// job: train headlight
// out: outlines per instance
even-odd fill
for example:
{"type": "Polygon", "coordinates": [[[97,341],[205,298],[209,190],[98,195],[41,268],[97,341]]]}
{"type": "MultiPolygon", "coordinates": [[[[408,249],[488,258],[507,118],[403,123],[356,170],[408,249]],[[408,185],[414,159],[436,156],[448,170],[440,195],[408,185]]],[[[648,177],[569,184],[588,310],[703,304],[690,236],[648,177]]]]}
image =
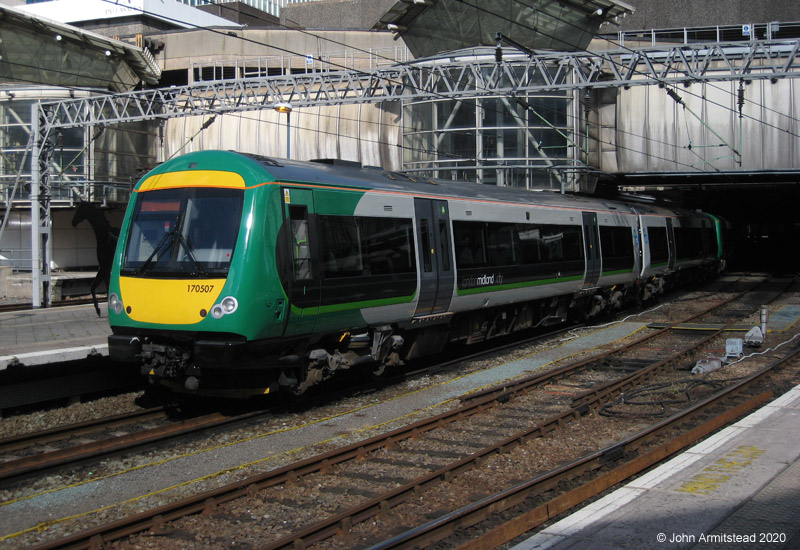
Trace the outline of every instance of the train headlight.
{"type": "Polygon", "coordinates": [[[121,314],[123,311],[123,302],[116,293],[111,293],[108,299],[109,309],[113,311],[116,314],[121,314]]]}
{"type": "Polygon", "coordinates": [[[219,304],[215,304],[211,309],[211,316],[215,319],[221,319],[225,314],[223,307],[219,304]]]}
{"type": "Polygon", "coordinates": [[[225,315],[234,313],[238,308],[238,301],[232,295],[224,298],[221,302],[213,306],[210,311],[211,316],[215,319],[221,319],[225,315]]]}
{"type": "Polygon", "coordinates": [[[238,306],[238,301],[233,296],[228,296],[222,300],[221,305],[223,310],[225,314],[229,314],[233,313],[237,310],[238,306]]]}

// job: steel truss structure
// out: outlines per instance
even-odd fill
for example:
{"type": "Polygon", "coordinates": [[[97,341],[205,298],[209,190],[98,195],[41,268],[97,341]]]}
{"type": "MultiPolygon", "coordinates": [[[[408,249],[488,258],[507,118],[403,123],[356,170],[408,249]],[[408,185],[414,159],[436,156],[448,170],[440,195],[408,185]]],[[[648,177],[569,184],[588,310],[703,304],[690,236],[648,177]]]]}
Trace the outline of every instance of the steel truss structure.
{"type": "Polygon", "coordinates": [[[508,58],[497,64],[493,56],[435,59],[368,71],[331,72],[232,80],[42,103],[45,125],[41,130],[101,124],[110,124],[204,114],[213,114],[270,108],[276,103],[287,102],[298,108],[315,106],[403,100],[412,101],[427,98],[456,98],[466,95],[512,95],[517,92],[648,85],[676,85],[681,83],[703,81],[750,80],[800,76],[800,40],[718,44],[684,44],[668,48],[619,49],[594,53],[588,52],[549,53],[526,57],[508,58]]]}
{"type": "Polygon", "coordinates": [[[531,56],[520,56],[517,51],[504,50],[506,57],[498,59],[493,49],[486,48],[369,71],[328,72],[234,80],[40,103],[33,105],[32,180],[31,184],[33,307],[42,306],[40,290],[44,286],[44,306],[50,305],[48,243],[50,239],[50,190],[47,169],[52,150],[51,135],[55,129],[101,125],[209,114],[231,113],[273,108],[276,103],[290,103],[296,108],[319,106],[392,101],[413,101],[487,95],[510,97],[543,91],[657,85],[670,87],[694,82],[796,78],[800,76],[800,40],[753,41],[746,42],[697,44],[681,44],[669,47],[626,48],[596,52],[536,53],[531,56]]]}

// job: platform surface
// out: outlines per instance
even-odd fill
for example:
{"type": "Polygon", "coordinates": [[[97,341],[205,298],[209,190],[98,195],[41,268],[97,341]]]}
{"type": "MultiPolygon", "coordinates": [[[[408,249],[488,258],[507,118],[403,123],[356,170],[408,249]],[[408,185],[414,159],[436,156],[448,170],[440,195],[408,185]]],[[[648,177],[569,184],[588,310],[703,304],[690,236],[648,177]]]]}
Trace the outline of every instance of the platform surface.
{"type": "Polygon", "coordinates": [[[698,549],[800,549],[800,385],[769,404],[621,488],[548,527],[529,539],[515,546],[512,550],[698,549]]]}
{"type": "Polygon", "coordinates": [[[69,306],[0,313],[0,370],[4,370],[10,365],[30,366],[82,359],[95,354],[108,355],[107,338],[111,333],[108,321],[107,303],[100,303],[101,316],[99,318],[93,305],[69,306]]]}

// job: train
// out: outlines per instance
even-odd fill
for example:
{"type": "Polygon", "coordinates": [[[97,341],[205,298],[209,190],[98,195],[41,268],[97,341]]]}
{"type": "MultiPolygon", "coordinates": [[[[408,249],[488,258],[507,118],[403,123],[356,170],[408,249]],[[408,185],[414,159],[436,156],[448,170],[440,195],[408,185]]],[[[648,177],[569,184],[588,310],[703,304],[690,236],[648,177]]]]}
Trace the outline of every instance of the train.
{"type": "Polygon", "coordinates": [[[411,176],[343,161],[292,161],[230,151],[212,150],[185,154],[160,164],[136,183],[123,221],[112,267],[108,295],[109,353],[112,360],[137,364],[151,387],[190,395],[241,398],[280,392],[297,395],[347,369],[375,378],[410,360],[443,351],[447,345],[478,343],[522,330],[596,316],[630,302],[652,300],[669,288],[715,276],[724,268],[724,220],[701,211],[411,176]]]}

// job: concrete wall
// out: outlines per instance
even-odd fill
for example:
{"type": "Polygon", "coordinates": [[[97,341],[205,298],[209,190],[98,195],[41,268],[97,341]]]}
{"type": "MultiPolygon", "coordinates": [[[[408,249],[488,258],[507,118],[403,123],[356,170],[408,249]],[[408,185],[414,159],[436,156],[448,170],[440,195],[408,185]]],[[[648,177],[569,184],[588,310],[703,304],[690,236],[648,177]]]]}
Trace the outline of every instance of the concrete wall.
{"type": "Polygon", "coordinates": [[[396,0],[321,0],[316,2],[289,4],[281,10],[281,22],[284,26],[320,29],[324,28],[369,30],[395,4],[396,0]]]}
{"type": "MultiPolygon", "coordinates": [[[[298,160],[329,158],[356,161],[365,165],[380,166],[389,170],[400,170],[402,160],[400,112],[399,102],[389,102],[381,105],[371,104],[349,105],[296,110],[291,113],[290,125],[291,139],[291,158],[298,160]]],[[[234,150],[279,158],[287,157],[287,135],[286,116],[269,108],[260,111],[218,116],[211,126],[197,134],[207,117],[187,117],[168,120],[165,127],[165,145],[164,158],[197,150],[218,149],[234,150]]]]}
{"type": "MultiPolygon", "coordinates": [[[[657,86],[642,86],[617,90],[615,121],[605,112],[603,140],[613,140],[617,147],[613,156],[603,155],[600,169],[611,172],[622,172],[714,170],[760,170],[797,169],[800,164],[800,82],[796,78],[773,82],[766,80],[756,81],[745,87],[745,101],[742,120],[738,117],[737,95],[738,83],[714,83],[696,84],[676,90],[689,108],[685,110],[657,86]],[[740,160],[734,150],[741,153],[740,160]]],[[[613,148],[604,142],[605,149],[613,148]]]]}
{"type": "MultiPolygon", "coordinates": [[[[369,53],[377,49],[382,50],[404,49],[404,45],[393,40],[390,33],[350,31],[316,31],[312,34],[283,29],[248,29],[241,31],[214,32],[210,31],[172,32],[151,36],[156,39],[163,40],[165,45],[156,58],[163,70],[168,71],[189,68],[194,63],[220,63],[240,61],[271,56],[295,59],[293,69],[305,70],[305,56],[324,57],[350,50],[348,69],[355,62],[355,68],[369,68],[369,53]]],[[[339,65],[345,63],[343,58],[329,70],[340,70],[339,65]]],[[[380,60],[384,65],[390,64],[390,60],[380,60]]]]}
{"type": "Polygon", "coordinates": [[[217,4],[199,5],[196,8],[211,14],[251,27],[279,26],[280,19],[268,13],[240,2],[225,2],[217,4]]]}
{"type": "MultiPolygon", "coordinates": [[[[795,0],[624,0],[636,9],[634,13],[619,21],[620,25],[603,25],[601,33],[612,33],[622,30],[636,30],[725,25],[736,25],[746,23],[763,23],[773,21],[800,21],[800,4],[795,0]]],[[[311,28],[333,28],[368,29],[395,4],[395,0],[324,0],[316,2],[292,4],[282,9],[281,18],[283,25],[311,28]]]]}

